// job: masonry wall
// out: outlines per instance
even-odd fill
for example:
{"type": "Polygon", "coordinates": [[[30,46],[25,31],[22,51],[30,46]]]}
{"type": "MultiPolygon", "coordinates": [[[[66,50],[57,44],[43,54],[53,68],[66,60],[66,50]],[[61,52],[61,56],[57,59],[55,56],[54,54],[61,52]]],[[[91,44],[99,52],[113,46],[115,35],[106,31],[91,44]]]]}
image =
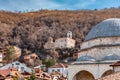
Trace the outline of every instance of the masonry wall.
{"type": "Polygon", "coordinates": [[[114,72],[120,72],[120,66],[114,66],[114,72]]]}
{"type": "Polygon", "coordinates": [[[99,45],[116,45],[120,44],[120,37],[108,37],[104,38],[98,38],[87,41],[83,42],[81,46],[81,49],[85,49],[88,48],[99,45]]]}
{"type": "Polygon", "coordinates": [[[55,41],[55,48],[74,48],[75,46],[75,40],[70,38],[60,38],[56,40],[55,41]]]}
{"type": "Polygon", "coordinates": [[[80,72],[81,71],[87,71],[93,75],[95,79],[97,79],[101,77],[105,72],[112,69],[112,67],[108,66],[111,64],[83,64],[81,65],[70,65],[68,69],[68,80],[75,80],[75,78],[76,74],[80,72]]]}
{"type": "Polygon", "coordinates": [[[79,57],[87,55],[91,56],[98,60],[100,60],[104,57],[111,54],[115,54],[119,56],[120,56],[120,46],[113,46],[109,47],[97,47],[99,48],[95,47],[97,48],[93,48],[86,50],[82,51],[79,53],[79,57]]]}
{"type": "Polygon", "coordinates": [[[48,72],[49,74],[53,71],[57,71],[66,75],[68,75],[68,68],[48,68],[48,72]]]}

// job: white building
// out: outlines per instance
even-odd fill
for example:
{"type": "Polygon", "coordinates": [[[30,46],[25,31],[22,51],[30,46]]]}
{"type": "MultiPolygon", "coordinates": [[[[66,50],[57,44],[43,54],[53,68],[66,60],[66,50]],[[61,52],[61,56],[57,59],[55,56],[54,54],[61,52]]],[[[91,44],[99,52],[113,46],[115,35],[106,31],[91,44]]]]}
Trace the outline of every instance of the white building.
{"type": "Polygon", "coordinates": [[[55,65],[49,68],[48,67],[48,72],[49,74],[53,72],[54,71],[60,72],[60,73],[64,75],[68,75],[68,65],[67,64],[59,63],[55,65]]]}
{"type": "Polygon", "coordinates": [[[76,40],[72,39],[72,32],[70,30],[67,34],[67,37],[61,38],[59,38],[55,40],[55,48],[74,48],[75,46],[75,41],[76,40]]]}
{"type": "Polygon", "coordinates": [[[81,45],[81,49],[79,53],[77,61],[73,62],[70,66],[69,64],[68,80],[94,80],[107,75],[112,74],[112,67],[109,66],[112,64],[112,63],[120,60],[120,19],[118,18],[110,18],[112,19],[108,19],[101,22],[91,29],[87,36],[86,35],[85,40],[81,45]]]}
{"type": "Polygon", "coordinates": [[[4,61],[3,60],[3,53],[0,53],[0,62],[4,61]]]}
{"type": "Polygon", "coordinates": [[[120,72],[120,61],[118,61],[110,65],[113,69],[113,72],[120,72]]]}
{"type": "Polygon", "coordinates": [[[31,73],[32,71],[32,69],[28,67],[24,64],[19,62],[20,61],[16,61],[11,63],[10,63],[0,68],[0,70],[8,69],[9,68],[14,68],[18,69],[18,70],[20,73],[24,71],[29,72],[31,73]]]}

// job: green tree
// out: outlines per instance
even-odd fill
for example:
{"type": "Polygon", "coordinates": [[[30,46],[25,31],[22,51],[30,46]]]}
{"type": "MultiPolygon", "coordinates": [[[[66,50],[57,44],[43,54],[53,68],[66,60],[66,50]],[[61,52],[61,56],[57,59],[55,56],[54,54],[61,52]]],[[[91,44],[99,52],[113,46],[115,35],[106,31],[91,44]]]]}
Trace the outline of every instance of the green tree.
{"type": "Polygon", "coordinates": [[[49,60],[45,60],[44,64],[45,64],[47,68],[51,66],[55,65],[55,63],[56,63],[54,59],[47,59],[49,60]]]}
{"type": "Polygon", "coordinates": [[[12,60],[16,59],[15,49],[14,46],[11,46],[7,48],[5,52],[5,58],[4,59],[8,61],[6,62],[14,61],[12,60]]]}
{"type": "Polygon", "coordinates": [[[28,80],[35,80],[36,78],[35,74],[32,72],[32,73],[28,80]]]}
{"type": "Polygon", "coordinates": [[[15,76],[14,78],[13,76],[13,80],[19,80],[18,76],[15,76]]]}

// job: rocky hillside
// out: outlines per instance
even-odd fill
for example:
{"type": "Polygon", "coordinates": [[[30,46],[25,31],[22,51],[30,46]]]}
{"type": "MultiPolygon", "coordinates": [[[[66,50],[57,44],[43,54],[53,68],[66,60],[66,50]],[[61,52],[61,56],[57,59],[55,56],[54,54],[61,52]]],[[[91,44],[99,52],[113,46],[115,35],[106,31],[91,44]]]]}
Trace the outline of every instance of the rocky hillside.
{"type": "Polygon", "coordinates": [[[32,12],[20,13],[16,13],[4,11],[0,11],[0,46],[2,47],[7,44],[13,45],[17,45],[22,48],[24,49],[25,48],[35,50],[43,49],[43,46],[46,41],[47,41],[48,37],[52,36],[55,41],[56,38],[65,37],[67,32],[70,31],[74,32],[73,33],[73,38],[77,41],[76,46],[77,49],[80,45],[80,44],[84,39],[90,29],[95,25],[105,19],[110,18],[116,18],[114,17],[120,18],[120,10],[118,7],[117,9],[113,9],[95,10],[89,10],[71,11],[67,11],[49,10],[43,10],[32,12]]]}

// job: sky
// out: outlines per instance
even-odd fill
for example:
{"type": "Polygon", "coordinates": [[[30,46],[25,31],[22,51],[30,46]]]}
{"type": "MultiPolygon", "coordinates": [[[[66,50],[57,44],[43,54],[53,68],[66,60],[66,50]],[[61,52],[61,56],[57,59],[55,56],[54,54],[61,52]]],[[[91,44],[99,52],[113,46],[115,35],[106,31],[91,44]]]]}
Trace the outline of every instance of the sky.
{"type": "Polygon", "coordinates": [[[89,9],[93,9],[91,10],[96,9],[100,9],[114,7],[120,7],[120,0],[0,0],[0,10],[16,11],[24,11],[28,10],[26,11],[38,10],[42,9],[55,10],[74,10],[89,9]]]}

